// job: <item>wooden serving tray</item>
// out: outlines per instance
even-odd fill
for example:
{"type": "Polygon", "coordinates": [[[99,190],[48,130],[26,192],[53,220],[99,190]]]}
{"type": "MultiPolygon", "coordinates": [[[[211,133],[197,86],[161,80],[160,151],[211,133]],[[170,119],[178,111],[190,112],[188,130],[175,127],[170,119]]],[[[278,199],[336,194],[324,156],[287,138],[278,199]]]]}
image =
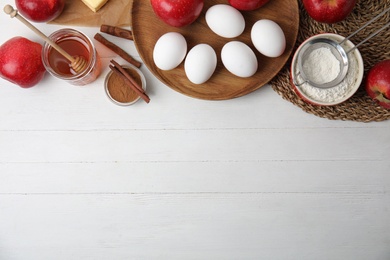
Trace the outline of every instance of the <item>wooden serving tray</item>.
{"type": "MultiPolygon", "coordinates": [[[[264,6],[254,11],[246,12],[242,12],[246,21],[246,27],[244,33],[238,37],[233,39],[226,39],[217,35],[210,30],[205,21],[205,14],[209,7],[216,4],[227,4],[228,0],[205,0],[204,8],[200,16],[193,24],[180,28],[176,28],[168,25],[161,21],[155,14],[149,1],[140,0],[133,2],[131,23],[136,47],[143,61],[152,73],[165,84],[176,91],[191,97],[208,100],[224,100],[239,97],[254,91],[269,82],[283,67],[289,58],[294,47],[297,36],[299,25],[299,10],[297,0],[272,0],[264,6]],[[154,46],[158,39],[164,34],[171,31],[178,32],[182,34],[187,40],[189,50],[194,46],[200,43],[206,43],[212,46],[217,53],[218,61],[216,70],[213,76],[206,83],[199,85],[191,83],[187,78],[184,71],[184,61],[175,69],[168,71],[162,71],[155,66],[153,59],[153,52],[154,46]],[[257,56],[259,65],[258,70],[255,75],[249,78],[241,78],[232,74],[224,68],[220,57],[220,53],[223,45],[232,40],[238,40],[244,42],[253,49],[257,56]],[[279,24],[285,33],[287,44],[286,49],[283,55],[277,58],[269,58],[262,55],[256,50],[251,41],[250,36],[250,32],[254,23],[261,19],[270,19],[279,24]]],[[[227,17],[221,17],[221,19],[230,19],[227,17]]]]}

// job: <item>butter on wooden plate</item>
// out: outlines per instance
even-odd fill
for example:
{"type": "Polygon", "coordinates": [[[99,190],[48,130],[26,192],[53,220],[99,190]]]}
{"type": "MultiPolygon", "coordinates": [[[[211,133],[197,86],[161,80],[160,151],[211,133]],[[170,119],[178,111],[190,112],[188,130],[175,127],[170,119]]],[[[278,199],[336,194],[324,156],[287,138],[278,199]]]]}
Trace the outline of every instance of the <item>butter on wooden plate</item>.
{"type": "Polygon", "coordinates": [[[82,2],[86,5],[94,12],[96,12],[107,3],[108,0],[82,0],[82,2]]]}

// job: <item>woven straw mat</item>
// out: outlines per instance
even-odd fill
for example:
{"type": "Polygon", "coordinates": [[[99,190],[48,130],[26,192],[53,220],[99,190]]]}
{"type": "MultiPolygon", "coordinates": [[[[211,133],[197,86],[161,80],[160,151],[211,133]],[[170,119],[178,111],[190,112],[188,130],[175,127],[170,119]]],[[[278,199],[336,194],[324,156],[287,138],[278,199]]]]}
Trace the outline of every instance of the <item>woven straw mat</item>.
{"type": "MultiPolygon", "coordinates": [[[[308,113],[314,114],[316,116],[333,120],[343,120],[363,122],[382,121],[386,120],[390,118],[390,110],[384,109],[372,100],[366,93],[364,87],[364,79],[359,89],[353,97],[346,101],[338,105],[332,106],[318,106],[307,103],[297,96],[290,85],[289,70],[291,62],[291,58],[281,71],[270,83],[275,91],[284,98],[308,113]]],[[[300,25],[296,45],[294,51],[306,39],[316,34],[326,32],[339,34],[346,37],[370,20],[385,9],[390,6],[390,0],[359,0],[353,11],[344,21],[331,25],[317,22],[310,18],[304,8],[301,0],[299,0],[300,16],[300,25]]],[[[378,62],[386,59],[390,59],[390,29],[388,28],[360,46],[359,49],[363,57],[365,69],[365,75],[372,66],[378,62]]],[[[380,28],[390,20],[389,12],[383,16],[365,29],[351,38],[351,41],[357,44],[373,32],[380,28]]]]}

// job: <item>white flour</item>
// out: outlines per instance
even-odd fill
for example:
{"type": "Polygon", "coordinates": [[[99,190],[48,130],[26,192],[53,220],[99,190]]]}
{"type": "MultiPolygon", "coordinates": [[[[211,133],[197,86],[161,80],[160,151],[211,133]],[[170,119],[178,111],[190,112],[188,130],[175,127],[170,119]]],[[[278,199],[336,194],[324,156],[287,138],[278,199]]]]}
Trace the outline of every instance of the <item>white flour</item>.
{"type": "Polygon", "coordinates": [[[309,80],[318,84],[324,84],[336,79],[340,72],[340,63],[338,59],[334,56],[329,48],[324,47],[320,47],[311,52],[306,59],[303,64],[303,69],[306,75],[309,80]]]}
{"type": "MultiPolygon", "coordinates": [[[[358,68],[358,64],[357,59],[353,51],[349,55],[349,66],[347,74],[344,80],[340,83],[334,87],[325,89],[318,88],[311,85],[307,83],[302,84],[299,88],[301,91],[311,99],[326,103],[330,103],[335,102],[343,98],[350,93],[354,84],[357,80],[358,68]]],[[[299,82],[303,81],[302,77],[299,74],[298,66],[295,66],[295,73],[299,82]]],[[[327,58],[320,56],[317,59],[317,63],[327,58]]],[[[326,75],[326,81],[331,81],[331,74],[326,75]]]]}

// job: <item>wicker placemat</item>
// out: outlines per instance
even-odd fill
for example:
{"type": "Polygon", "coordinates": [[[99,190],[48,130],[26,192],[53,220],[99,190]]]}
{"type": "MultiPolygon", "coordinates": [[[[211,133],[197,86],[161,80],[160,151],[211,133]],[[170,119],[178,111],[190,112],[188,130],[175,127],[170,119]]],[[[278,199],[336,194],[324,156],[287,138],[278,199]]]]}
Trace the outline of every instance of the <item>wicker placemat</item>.
{"type": "MultiPolygon", "coordinates": [[[[364,81],[355,95],[344,103],[334,106],[317,106],[309,104],[305,102],[295,94],[290,84],[289,71],[291,59],[279,74],[270,82],[274,91],[275,91],[285,99],[296,105],[305,111],[320,117],[335,120],[344,120],[364,122],[379,121],[390,119],[390,111],[381,107],[377,104],[365,93],[364,86],[364,81]]],[[[319,23],[310,18],[304,9],[301,1],[299,0],[300,10],[300,28],[296,44],[296,48],[305,40],[311,36],[316,34],[325,32],[336,33],[345,36],[349,35],[385,9],[390,6],[390,0],[360,0],[353,11],[346,20],[336,24],[331,25],[319,23]]],[[[390,59],[390,28],[387,29],[359,47],[364,60],[365,70],[365,76],[369,68],[381,60],[390,59]]],[[[390,21],[390,14],[388,13],[351,39],[352,42],[357,43],[364,39],[371,33],[383,26],[386,23],[390,21]]]]}

